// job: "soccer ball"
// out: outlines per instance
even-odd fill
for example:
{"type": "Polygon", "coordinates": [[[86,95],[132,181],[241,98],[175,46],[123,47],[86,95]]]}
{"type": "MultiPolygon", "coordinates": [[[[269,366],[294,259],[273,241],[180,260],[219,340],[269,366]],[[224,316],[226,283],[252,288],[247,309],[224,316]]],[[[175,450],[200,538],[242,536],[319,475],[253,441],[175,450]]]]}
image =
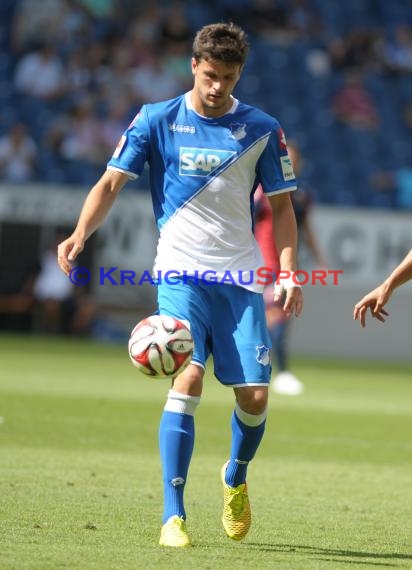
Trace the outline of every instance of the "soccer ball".
{"type": "Polygon", "coordinates": [[[146,375],[154,377],[173,377],[183,371],[189,363],[193,353],[194,341],[188,326],[174,317],[162,315],[152,315],[139,322],[132,331],[128,343],[129,356],[133,365],[146,375]]]}

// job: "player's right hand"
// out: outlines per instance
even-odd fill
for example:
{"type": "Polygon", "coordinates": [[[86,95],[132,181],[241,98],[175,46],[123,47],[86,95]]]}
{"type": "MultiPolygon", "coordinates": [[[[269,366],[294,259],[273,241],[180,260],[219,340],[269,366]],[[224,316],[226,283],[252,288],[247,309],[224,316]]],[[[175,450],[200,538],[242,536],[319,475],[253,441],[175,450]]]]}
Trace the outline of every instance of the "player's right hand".
{"type": "Polygon", "coordinates": [[[369,308],[372,316],[382,323],[386,322],[384,318],[390,315],[384,308],[391,295],[391,290],[383,284],[378,287],[367,294],[355,305],[353,315],[354,320],[359,320],[360,324],[363,329],[366,325],[366,315],[369,308]]]}
{"type": "Polygon", "coordinates": [[[58,245],[57,252],[57,257],[58,263],[63,272],[68,276],[73,267],[72,263],[77,257],[79,253],[83,250],[84,246],[84,242],[80,240],[74,236],[71,236],[65,240],[58,245]]]}

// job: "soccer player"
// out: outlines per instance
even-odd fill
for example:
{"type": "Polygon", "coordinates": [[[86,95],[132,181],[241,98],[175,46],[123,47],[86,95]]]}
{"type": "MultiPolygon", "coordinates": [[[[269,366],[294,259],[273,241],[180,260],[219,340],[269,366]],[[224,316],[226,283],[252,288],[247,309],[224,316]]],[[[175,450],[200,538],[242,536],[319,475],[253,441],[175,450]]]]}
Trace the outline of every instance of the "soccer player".
{"type": "Polygon", "coordinates": [[[406,256],[401,262],[383,282],[377,287],[364,296],[355,306],[353,315],[355,320],[359,320],[362,327],[366,327],[366,318],[367,310],[369,309],[373,317],[384,323],[386,317],[390,315],[384,308],[396,288],[412,279],[412,249],[406,256]]]}
{"type": "MultiPolygon", "coordinates": [[[[256,273],[264,262],[252,231],[253,193],[259,183],[271,201],[281,268],[291,272],[296,271],[297,229],[289,192],[297,188],[278,120],[238,100],[231,94],[240,77],[249,50],[245,32],[233,23],[219,23],[206,26],[195,35],[191,64],[194,83],[191,91],[168,101],[144,105],[120,140],[106,171],[89,193],[73,234],[58,246],[58,258],[61,268],[69,274],[71,263],[83,248],[85,241],[103,221],[118,193],[127,181],[140,175],[147,161],[150,168],[150,183],[155,216],[160,233],[154,267],[154,275],[171,270],[180,272],[181,277],[174,285],[160,279],[157,290],[159,312],[189,322],[195,343],[193,360],[185,370],[174,379],[160,423],[159,438],[164,490],[164,511],[159,545],[169,547],[185,547],[191,544],[186,525],[184,491],[194,444],[194,415],[201,398],[205,365],[209,354],[213,354],[215,375],[222,385],[234,388],[235,406],[231,421],[232,438],[229,459],[221,469],[224,498],[223,527],[230,539],[241,540],[246,536],[252,521],[246,479],[248,465],[255,455],[264,434],[267,411],[270,374],[270,339],[266,327],[262,290],[267,277],[256,273]],[[212,271],[213,281],[206,280],[212,271]]],[[[299,315],[303,301],[300,287],[290,282],[286,284],[285,312],[299,315]]]]}
{"type": "MultiPolygon", "coordinates": [[[[289,370],[289,355],[288,336],[290,328],[290,320],[283,309],[281,300],[275,301],[270,287],[265,289],[264,294],[267,321],[273,347],[274,366],[277,372],[272,376],[271,388],[276,393],[294,396],[301,394],[304,389],[303,383],[289,370]]],[[[264,256],[265,266],[273,269],[275,276],[279,271],[279,259],[273,237],[272,218],[272,211],[267,197],[259,186],[255,194],[256,225],[255,236],[264,256]]],[[[295,212],[298,230],[301,234],[315,262],[321,267],[327,266],[317,241],[315,232],[310,220],[310,211],[312,204],[310,192],[303,184],[299,182],[299,191],[291,194],[292,202],[295,212]]],[[[302,160],[300,150],[294,142],[288,142],[287,147],[295,175],[299,178],[302,160]]]]}

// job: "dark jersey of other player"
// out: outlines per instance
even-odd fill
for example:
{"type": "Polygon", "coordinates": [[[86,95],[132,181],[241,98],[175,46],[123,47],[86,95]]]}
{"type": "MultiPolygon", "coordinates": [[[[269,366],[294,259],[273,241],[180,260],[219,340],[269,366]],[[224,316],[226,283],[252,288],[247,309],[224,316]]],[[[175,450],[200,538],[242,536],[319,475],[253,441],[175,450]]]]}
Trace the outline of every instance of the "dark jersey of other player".
{"type": "MultiPolygon", "coordinates": [[[[272,221],[272,210],[268,199],[259,186],[255,194],[255,227],[254,234],[263,255],[266,267],[270,267],[276,271],[280,270],[279,259],[274,240],[272,221]]],[[[297,222],[298,231],[303,227],[310,209],[312,201],[310,193],[300,184],[298,191],[292,192],[290,194],[297,222]]]]}

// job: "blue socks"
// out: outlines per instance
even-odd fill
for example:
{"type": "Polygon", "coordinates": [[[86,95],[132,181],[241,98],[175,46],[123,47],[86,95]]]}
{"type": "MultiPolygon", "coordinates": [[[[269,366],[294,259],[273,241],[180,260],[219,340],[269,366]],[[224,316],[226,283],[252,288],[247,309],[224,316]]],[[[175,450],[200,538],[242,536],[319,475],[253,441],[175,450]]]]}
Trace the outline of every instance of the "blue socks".
{"type": "Polygon", "coordinates": [[[174,514],[186,518],[183,496],[190,462],[193,453],[195,431],[194,424],[194,412],[201,398],[188,396],[170,390],[168,399],[161,419],[159,433],[159,445],[163,472],[164,502],[163,525],[174,514]]]}
{"type": "Polygon", "coordinates": [[[232,416],[232,442],[230,459],[226,471],[225,480],[228,485],[232,487],[236,487],[246,481],[246,476],[248,464],[253,458],[261,442],[265,429],[266,418],[267,414],[266,409],[261,415],[255,415],[244,412],[237,406],[232,416]]]}
{"type": "MultiPolygon", "coordinates": [[[[172,515],[177,515],[186,519],[184,504],[184,491],[193,450],[195,433],[194,414],[197,406],[200,402],[200,397],[186,396],[170,389],[168,398],[161,419],[159,431],[159,444],[163,474],[164,500],[163,525],[172,515]]],[[[244,412],[237,405],[232,417],[232,443],[230,460],[227,467],[225,479],[228,485],[235,487],[245,482],[248,464],[253,458],[260,444],[264,433],[267,413],[266,409],[262,414],[255,415],[244,412]]]]}

